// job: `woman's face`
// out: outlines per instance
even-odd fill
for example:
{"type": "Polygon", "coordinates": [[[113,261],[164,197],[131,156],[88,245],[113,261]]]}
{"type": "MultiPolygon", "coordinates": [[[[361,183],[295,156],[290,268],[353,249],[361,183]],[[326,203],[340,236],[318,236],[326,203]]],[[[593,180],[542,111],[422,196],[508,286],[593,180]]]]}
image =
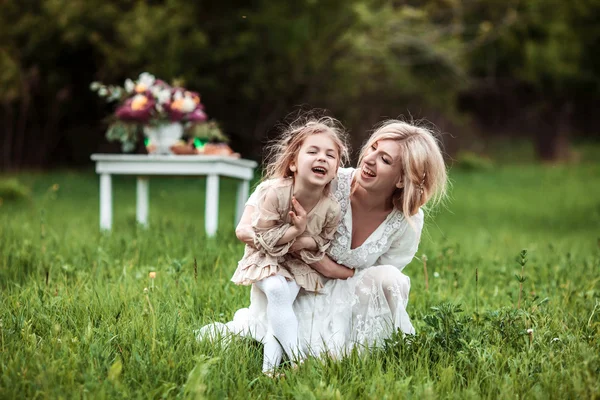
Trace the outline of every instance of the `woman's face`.
{"type": "Polygon", "coordinates": [[[395,140],[389,139],[382,139],[374,143],[366,152],[359,167],[359,174],[356,175],[357,182],[365,189],[369,191],[381,193],[391,194],[399,187],[401,187],[401,150],[399,145],[395,140]]]}

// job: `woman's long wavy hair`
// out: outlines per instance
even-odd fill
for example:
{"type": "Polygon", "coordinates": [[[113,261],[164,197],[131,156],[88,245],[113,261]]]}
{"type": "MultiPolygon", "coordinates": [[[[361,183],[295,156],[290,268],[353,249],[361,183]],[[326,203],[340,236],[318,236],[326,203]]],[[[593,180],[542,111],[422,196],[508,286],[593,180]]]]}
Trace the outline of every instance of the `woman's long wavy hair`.
{"type": "Polygon", "coordinates": [[[400,146],[401,152],[401,170],[403,187],[395,191],[393,195],[393,205],[402,212],[410,223],[410,217],[416,215],[419,209],[431,200],[432,206],[439,203],[446,197],[447,177],[447,172],[442,153],[440,144],[438,140],[430,129],[397,120],[388,120],[380,124],[369,138],[361,150],[358,163],[359,169],[369,148],[374,145],[377,141],[387,139],[395,140],[400,146]]]}
{"type": "MultiPolygon", "coordinates": [[[[346,142],[346,133],[341,123],[333,117],[324,117],[316,118],[308,116],[298,118],[283,130],[276,140],[267,145],[265,161],[265,170],[263,176],[263,180],[278,178],[294,177],[294,174],[289,167],[296,162],[299,151],[306,138],[312,135],[319,134],[328,135],[333,141],[336,146],[338,153],[338,162],[336,169],[346,163],[349,157],[346,142]]],[[[325,190],[329,190],[329,183],[325,190]]]]}

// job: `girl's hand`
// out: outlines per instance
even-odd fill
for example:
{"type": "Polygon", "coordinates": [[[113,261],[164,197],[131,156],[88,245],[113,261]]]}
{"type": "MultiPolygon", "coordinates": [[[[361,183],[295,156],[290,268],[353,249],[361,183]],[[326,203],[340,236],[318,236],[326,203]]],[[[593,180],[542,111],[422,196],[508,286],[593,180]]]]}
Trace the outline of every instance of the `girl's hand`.
{"type": "Polygon", "coordinates": [[[307,220],[307,213],[297,200],[292,196],[292,205],[294,210],[289,212],[290,219],[292,224],[297,231],[298,235],[302,234],[306,230],[307,220]]]}

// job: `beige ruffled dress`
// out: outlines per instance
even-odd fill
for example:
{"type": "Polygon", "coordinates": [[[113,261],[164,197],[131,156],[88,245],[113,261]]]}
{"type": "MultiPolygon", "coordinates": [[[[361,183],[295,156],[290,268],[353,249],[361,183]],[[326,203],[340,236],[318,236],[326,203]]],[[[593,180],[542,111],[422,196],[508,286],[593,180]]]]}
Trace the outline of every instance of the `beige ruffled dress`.
{"type": "Polygon", "coordinates": [[[322,259],[330,245],[339,222],[340,214],[340,206],[332,196],[324,195],[314,208],[307,213],[307,230],[300,236],[310,236],[317,242],[318,250],[300,250],[297,255],[287,254],[295,239],[282,245],[276,245],[288,228],[293,225],[289,222],[289,212],[292,208],[291,201],[293,186],[293,179],[289,178],[267,180],[257,188],[257,201],[251,224],[255,234],[254,247],[246,245],[243,258],[239,261],[238,266],[231,280],[235,283],[241,285],[250,285],[267,277],[277,275],[283,275],[287,280],[292,280],[307,291],[315,292],[322,288],[324,283],[324,277],[308,265],[322,259]]]}

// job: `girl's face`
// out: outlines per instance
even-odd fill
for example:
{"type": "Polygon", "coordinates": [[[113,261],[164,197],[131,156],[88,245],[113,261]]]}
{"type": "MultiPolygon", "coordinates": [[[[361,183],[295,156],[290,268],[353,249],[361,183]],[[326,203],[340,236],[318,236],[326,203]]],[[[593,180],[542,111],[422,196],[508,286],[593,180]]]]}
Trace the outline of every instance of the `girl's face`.
{"type": "Polygon", "coordinates": [[[393,193],[396,188],[402,187],[401,180],[402,176],[401,169],[401,150],[399,145],[395,140],[389,139],[382,139],[374,143],[366,152],[355,178],[358,184],[369,191],[384,193],[393,193]]]}
{"type": "Polygon", "coordinates": [[[295,162],[291,165],[295,169],[296,179],[300,179],[310,184],[318,186],[325,186],[336,176],[339,159],[339,154],[335,142],[326,134],[319,133],[308,136],[304,141],[300,149],[295,162]]]}

